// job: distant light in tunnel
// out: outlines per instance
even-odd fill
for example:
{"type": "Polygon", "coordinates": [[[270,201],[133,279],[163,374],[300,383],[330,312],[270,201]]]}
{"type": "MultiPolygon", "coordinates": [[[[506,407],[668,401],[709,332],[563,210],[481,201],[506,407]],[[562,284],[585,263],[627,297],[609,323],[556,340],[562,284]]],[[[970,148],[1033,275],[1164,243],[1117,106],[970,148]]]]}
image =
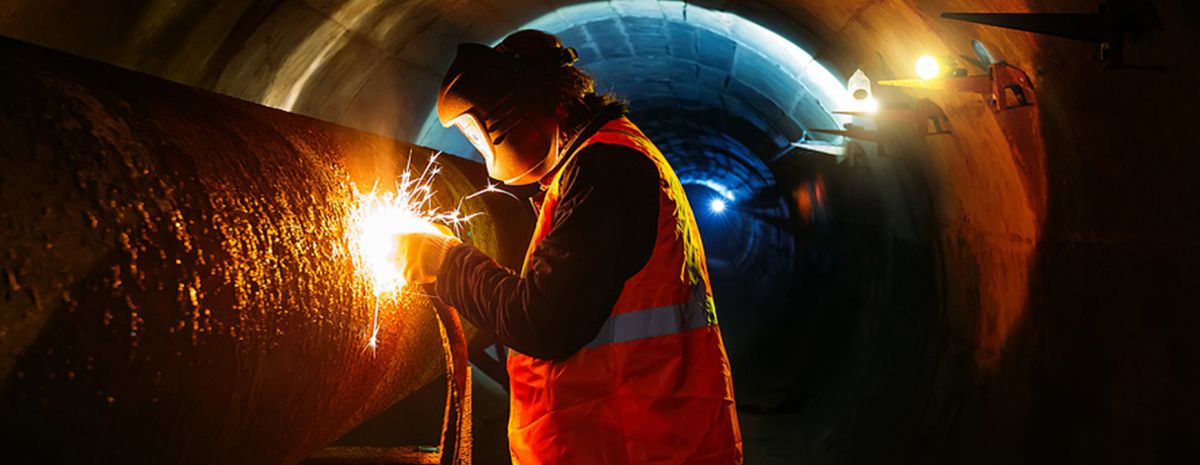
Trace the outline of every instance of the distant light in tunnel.
{"type": "Polygon", "coordinates": [[[938,60],[931,55],[922,55],[917,61],[915,67],[916,73],[921,80],[930,80],[936,78],[940,74],[941,66],[938,60]]]}
{"type": "Polygon", "coordinates": [[[681,179],[681,183],[685,185],[696,185],[703,186],[717,193],[724,202],[731,202],[735,200],[734,193],[726,186],[709,179],[681,179]]]}
{"type": "Polygon", "coordinates": [[[725,200],[718,198],[711,200],[710,206],[710,210],[714,213],[720,213],[724,212],[727,206],[725,200]]]}

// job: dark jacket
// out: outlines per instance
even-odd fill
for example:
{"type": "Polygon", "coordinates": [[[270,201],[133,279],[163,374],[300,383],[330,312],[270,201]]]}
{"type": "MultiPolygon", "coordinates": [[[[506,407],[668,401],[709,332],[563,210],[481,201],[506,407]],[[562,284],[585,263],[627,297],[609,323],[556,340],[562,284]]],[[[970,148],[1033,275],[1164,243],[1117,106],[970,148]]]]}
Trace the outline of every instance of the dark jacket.
{"type": "Polygon", "coordinates": [[[499,342],[523,354],[542,359],[565,359],[580,349],[596,336],[621,293],[624,283],[644,266],[652,252],[656,236],[659,200],[658,173],[653,163],[642,154],[623,146],[596,144],[586,147],[566,162],[560,199],[550,231],[533,252],[523,275],[503,267],[474,247],[463,244],[449,250],[434,288],[441,299],[482,330],[495,335],[499,342]]]}

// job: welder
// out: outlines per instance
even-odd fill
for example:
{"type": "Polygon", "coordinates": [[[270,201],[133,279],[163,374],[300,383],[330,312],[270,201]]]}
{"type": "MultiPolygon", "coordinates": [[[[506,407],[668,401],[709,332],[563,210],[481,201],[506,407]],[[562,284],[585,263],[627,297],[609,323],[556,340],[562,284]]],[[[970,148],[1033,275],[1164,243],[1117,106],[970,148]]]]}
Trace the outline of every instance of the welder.
{"type": "Polygon", "coordinates": [[[413,234],[398,238],[409,283],[427,283],[443,301],[510,349],[507,361],[511,392],[509,427],[510,452],[516,464],[738,464],[743,460],[729,365],[718,326],[704,254],[693,213],[677,177],[655,145],[626,116],[625,106],[610,96],[596,93],[592,79],[573,65],[578,55],[552,35],[527,29],[513,34],[496,46],[460,44],[437,97],[437,113],[443,125],[457,127],[482,155],[490,176],[509,185],[539,184],[538,221],[520,273],[504,268],[483,253],[449,235],[413,234]]]}

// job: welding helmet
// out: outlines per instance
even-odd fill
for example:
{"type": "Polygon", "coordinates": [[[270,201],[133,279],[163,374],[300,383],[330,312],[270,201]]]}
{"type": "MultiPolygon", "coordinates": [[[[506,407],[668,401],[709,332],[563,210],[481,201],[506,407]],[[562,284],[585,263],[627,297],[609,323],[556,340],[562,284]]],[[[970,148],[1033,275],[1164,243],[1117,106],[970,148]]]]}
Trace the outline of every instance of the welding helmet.
{"type": "Polygon", "coordinates": [[[437,99],[438,118],[444,127],[456,126],[484,158],[490,176],[507,184],[526,184],[538,181],[556,165],[561,155],[556,96],[552,90],[560,68],[572,64],[577,56],[573,49],[566,48],[553,36],[540,31],[524,30],[511,35],[494,48],[482,44],[468,43],[460,44],[455,59],[448,69],[437,99]]]}

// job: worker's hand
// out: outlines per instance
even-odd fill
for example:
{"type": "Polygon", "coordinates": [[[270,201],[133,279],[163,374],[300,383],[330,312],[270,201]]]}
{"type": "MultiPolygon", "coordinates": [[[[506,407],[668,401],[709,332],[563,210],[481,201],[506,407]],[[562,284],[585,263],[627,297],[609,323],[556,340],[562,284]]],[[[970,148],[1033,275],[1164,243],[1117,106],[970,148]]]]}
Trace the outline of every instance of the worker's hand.
{"type": "Polygon", "coordinates": [[[397,240],[397,265],[401,270],[407,282],[411,284],[425,284],[434,282],[441,267],[448,250],[461,242],[449,229],[439,225],[440,234],[422,233],[413,233],[398,235],[397,240]]]}

